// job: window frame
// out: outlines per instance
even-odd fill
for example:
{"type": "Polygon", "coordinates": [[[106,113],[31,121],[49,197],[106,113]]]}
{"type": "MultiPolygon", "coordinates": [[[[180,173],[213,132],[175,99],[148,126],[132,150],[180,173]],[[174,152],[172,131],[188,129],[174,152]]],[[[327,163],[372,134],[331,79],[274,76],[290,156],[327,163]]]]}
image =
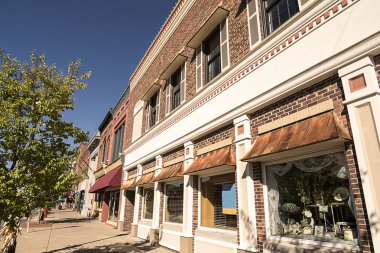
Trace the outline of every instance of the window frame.
{"type": "MultiPolygon", "coordinates": [[[[270,219],[268,195],[267,179],[266,172],[266,167],[272,165],[294,161],[314,157],[331,154],[337,153],[341,153],[345,154],[345,150],[344,146],[339,146],[328,149],[309,152],[308,154],[297,154],[284,158],[275,159],[266,161],[261,163],[261,168],[263,187],[264,208],[265,216],[266,240],[275,239],[280,239],[285,242],[297,242],[304,245],[318,245],[322,247],[331,248],[332,242],[326,241],[319,241],[310,239],[300,238],[295,238],[279,235],[271,235],[270,226],[270,219]]],[[[357,248],[360,243],[360,237],[358,237],[358,246],[338,243],[334,243],[334,247],[340,248],[340,246],[357,248]]],[[[350,197],[353,198],[353,194],[351,186],[350,177],[348,177],[349,185],[350,197]]],[[[355,220],[356,224],[359,224],[355,213],[354,211],[355,220]]]]}
{"type": "Polygon", "coordinates": [[[143,200],[141,211],[141,220],[147,220],[151,221],[153,220],[154,204],[154,186],[148,186],[146,187],[142,187],[143,192],[142,197],[142,202],[143,200]],[[151,189],[153,193],[152,211],[152,218],[145,218],[146,201],[145,194],[146,190],[149,190],[147,189],[151,189]]]}
{"type": "Polygon", "coordinates": [[[261,10],[263,14],[263,24],[264,36],[268,36],[277,30],[298,13],[300,12],[300,5],[298,1],[299,0],[271,0],[274,2],[268,7],[266,7],[266,5],[269,0],[262,0],[261,5],[261,10]],[[280,20],[278,27],[274,29],[273,26],[269,27],[269,10],[273,8],[278,5],[282,1],[286,1],[287,5],[287,7],[288,13],[289,11],[289,1],[294,1],[297,5],[297,11],[292,15],[289,14],[289,18],[284,21],[280,23],[280,20]]]}
{"type": "Polygon", "coordinates": [[[163,207],[163,211],[162,218],[164,224],[182,225],[184,221],[183,213],[184,195],[185,194],[184,187],[184,180],[175,180],[177,181],[161,182],[165,184],[164,187],[164,197],[163,201],[164,201],[163,207]],[[168,195],[167,194],[167,186],[174,184],[182,184],[182,192],[183,190],[182,198],[182,221],[181,223],[175,222],[166,221],[166,212],[168,195]]]}
{"type": "Polygon", "coordinates": [[[151,96],[147,102],[146,119],[145,128],[145,132],[146,132],[151,128],[157,124],[158,124],[159,120],[160,106],[160,92],[161,88],[160,88],[151,96]],[[155,120],[153,125],[152,123],[152,117],[153,113],[152,108],[154,108],[155,116],[155,120]],[[152,100],[155,96],[156,98],[156,103],[154,107],[152,107],[152,100]]]}
{"type": "Polygon", "coordinates": [[[204,69],[205,73],[204,76],[205,80],[205,84],[207,84],[217,77],[219,75],[222,73],[222,69],[221,48],[221,41],[220,34],[221,32],[220,27],[220,23],[209,35],[202,43],[203,43],[203,52],[205,60],[205,64],[204,69]],[[216,61],[219,67],[219,71],[216,75],[215,72],[215,67],[214,65],[213,74],[214,75],[210,80],[210,65],[214,63],[215,63],[216,61]],[[213,40],[218,40],[218,44],[217,48],[210,50],[210,44],[215,41],[213,40]],[[213,56],[211,52],[215,51],[217,49],[217,53],[213,56]]]}
{"type": "MultiPolygon", "coordinates": [[[[237,235],[238,233],[238,227],[237,227],[233,229],[229,229],[213,227],[202,226],[201,218],[203,217],[201,215],[202,211],[202,203],[201,205],[202,199],[202,183],[201,179],[204,177],[209,177],[222,175],[232,173],[236,173],[236,169],[231,169],[230,171],[216,172],[199,175],[198,180],[198,209],[198,226],[197,228],[201,230],[213,232],[226,234],[233,235],[237,235]]],[[[236,206],[238,206],[238,201],[236,198],[236,206]]],[[[239,214],[237,214],[237,221],[239,218],[239,214]]]]}
{"type": "Polygon", "coordinates": [[[112,162],[116,161],[120,156],[123,151],[123,144],[125,128],[125,124],[123,122],[116,130],[114,133],[113,147],[112,154],[112,162]]]}

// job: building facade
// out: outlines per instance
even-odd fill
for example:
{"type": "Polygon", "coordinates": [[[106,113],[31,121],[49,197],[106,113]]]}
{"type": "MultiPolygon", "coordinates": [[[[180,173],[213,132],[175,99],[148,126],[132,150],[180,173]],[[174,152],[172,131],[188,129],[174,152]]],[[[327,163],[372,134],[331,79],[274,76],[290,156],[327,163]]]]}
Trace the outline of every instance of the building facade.
{"type": "Polygon", "coordinates": [[[128,106],[128,101],[129,89],[126,89],[114,108],[110,109],[104,118],[98,129],[100,134],[99,147],[99,157],[97,160],[97,169],[94,173],[96,180],[95,182],[89,191],[91,193],[95,193],[95,209],[99,216],[100,221],[117,228],[123,229],[124,217],[124,210],[120,208],[121,204],[124,200],[123,196],[124,192],[120,190],[122,174],[122,153],[126,146],[125,138],[126,124],[128,118],[128,114],[127,110],[128,106]]]}
{"type": "Polygon", "coordinates": [[[378,13],[380,2],[375,0],[334,0],[330,1],[302,0],[276,0],[220,1],[180,0],[175,7],[139,64],[130,80],[129,106],[126,110],[129,118],[126,122],[121,204],[123,228],[138,237],[180,252],[294,252],[303,251],[318,252],[380,252],[379,188],[376,182],[380,177],[378,170],[380,153],[379,135],[380,131],[380,17],[378,13]]]}

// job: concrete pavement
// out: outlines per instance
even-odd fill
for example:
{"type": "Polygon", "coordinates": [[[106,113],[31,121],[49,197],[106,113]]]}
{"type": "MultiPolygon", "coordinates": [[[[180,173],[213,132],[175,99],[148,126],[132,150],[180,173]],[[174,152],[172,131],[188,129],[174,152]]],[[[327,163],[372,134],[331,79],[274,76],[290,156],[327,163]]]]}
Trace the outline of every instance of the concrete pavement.
{"type": "Polygon", "coordinates": [[[130,236],[96,220],[90,220],[81,216],[75,212],[67,210],[53,210],[45,221],[53,225],[46,224],[42,227],[31,227],[28,234],[24,228],[22,234],[18,238],[16,253],[65,252],[85,253],[108,252],[129,252],[134,253],[141,252],[164,253],[173,252],[161,247],[154,247],[141,240],[130,236]]]}

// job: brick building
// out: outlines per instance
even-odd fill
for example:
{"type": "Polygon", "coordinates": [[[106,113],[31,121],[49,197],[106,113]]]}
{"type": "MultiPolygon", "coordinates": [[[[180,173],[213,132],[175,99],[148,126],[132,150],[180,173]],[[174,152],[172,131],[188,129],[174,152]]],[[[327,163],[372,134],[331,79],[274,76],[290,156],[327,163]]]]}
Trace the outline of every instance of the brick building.
{"type": "Polygon", "coordinates": [[[114,107],[108,111],[98,128],[100,137],[99,138],[99,143],[97,164],[97,168],[94,173],[96,180],[94,184],[89,191],[91,193],[95,193],[95,199],[94,208],[99,214],[99,220],[108,224],[116,228],[123,229],[124,219],[124,208],[120,208],[126,204],[124,204],[125,198],[123,198],[124,191],[120,190],[122,175],[122,153],[126,146],[126,123],[128,119],[129,89],[126,89],[114,107]]]}
{"type": "MultiPolygon", "coordinates": [[[[327,1],[305,0],[222,0],[215,1],[179,0],[134,72],[129,83],[130,92],[125,114],[129,116],[125,123],[125,137],[121,208],[123,228],[138,237],[180,252],[380,252],[380,190],[376,182],[380,177],[378,170],[380,153],[379,137],[380,129],[380,17],[378,13],[380,2],[375,0],[337,0],[327,1]]],[[[111,115],[102,131],[100,154],[106,146],[107,130],[115,128],[111,115]]]]}

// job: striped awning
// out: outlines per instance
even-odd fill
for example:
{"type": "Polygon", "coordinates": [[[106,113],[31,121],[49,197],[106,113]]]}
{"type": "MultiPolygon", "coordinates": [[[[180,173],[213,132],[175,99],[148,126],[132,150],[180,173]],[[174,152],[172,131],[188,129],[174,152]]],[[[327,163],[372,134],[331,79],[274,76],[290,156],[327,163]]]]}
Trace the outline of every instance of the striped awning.
{"type": "Polygon", "coordinates": [[[124,182],[121,188],[124,189],[130,189],[135,187],[136,185],[136,178],[131,179],[127,180],[125,183],[124,182]]]}
{"type": "Polygon", "coordinates": [[[140,179],[135,182],[136,186],[141,185],[152,183],[153,183],[154,176],[154,172],[149,172],[151,173],[143,174],[140,178],[140,179]]]}

